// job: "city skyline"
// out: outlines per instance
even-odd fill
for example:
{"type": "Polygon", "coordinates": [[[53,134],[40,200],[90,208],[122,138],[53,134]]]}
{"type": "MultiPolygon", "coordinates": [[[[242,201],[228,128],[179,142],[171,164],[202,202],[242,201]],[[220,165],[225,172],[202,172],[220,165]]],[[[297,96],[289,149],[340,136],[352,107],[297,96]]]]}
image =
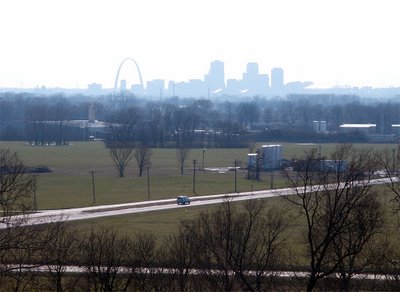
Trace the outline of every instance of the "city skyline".
{"type": "MultiPolygon", "coordinates": [[[[152,96],[165,95],[169,96],[182,95],[190,97],[196,97],[218,95],[242,95],[243,92],[249,95],[262,95],[284,93],[286,88],[291,88],[290,83],[286,86],[284,82],[284,70],[281,68],[273,68],[270,74],[261,73],[257,62],[249,62],[246,67],[246,71],[242,73],[242,78],[238,79],[225,79],[225,63],[220,60],[215,60],[210,63],[208,73],[204,74],[202,78],[183,81],[169,80],[166,85],[166,80],[161,79],[149,80],[143,83],[140,68],[136,61],[130,58],[126,58],[121,63],[118,69],[113,89],[114,93],[130,91],[135,94],[140,96],[145,95],[152,96]],[[139,82],[129,84],[126,79],[119,78],[121,70],[126,63],[133,63],[137,71],[136,73],[139,77],[139,82]]],[[[93,91],[98,91],[102,88],[101,84],[94,83],[88,85],[89,90],[93,91]]],[[[304,83],[296,81],[297,86],[304,83]]],[[[308,87],[305,82],[303,88],[308,87]]]]}
{"type": "MultiPolygon", "coordinates": [[[[91,83],[101,83],[106,88],[112,88],[118,65],[125,57],[134,58],[140,66],[145,80],[166,80],[187,81],[191,79],[202,79],[211,60],[223,60],[225,64],[225,79],[240,79],[247,62],[257,62],[261,72],[267,72],[276,67],[284,68],[286,81],[313,81],[315,88],[328,88],[339,86],[364,87],[381,87],[400,86],[400,59],[398,55],[400,44],[396,37],[400,21],[397,15],[398,3],[394,0],[376,1],[372,0],[334,1],[305,0],[301,1],[290,0],[274,1],[255,0],[250,2],[241,0],[200,1],[162,0],[136,1],[121,0],[113,2],[102,0],[95,1],[5,0],[0,2],[0,28],[2,45],[0,49],[0,87],[33,88],[37,86],[72,88],[84,88],[91,83]]],[[[120,75],[133,73],[134,68],[126,68],[120,75]]]]}

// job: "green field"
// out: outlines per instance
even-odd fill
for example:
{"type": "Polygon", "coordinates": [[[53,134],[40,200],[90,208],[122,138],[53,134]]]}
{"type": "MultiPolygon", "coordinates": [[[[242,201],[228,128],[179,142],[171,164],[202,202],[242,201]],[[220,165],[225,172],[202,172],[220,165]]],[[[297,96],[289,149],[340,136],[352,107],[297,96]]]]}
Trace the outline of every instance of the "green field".
{"type": "MultiPolygon", "coordinates": [[[[45,165],[51,169],[52,173],[40,174],[38,181],[37,197],[39,209],[80,207],[93,205],[92,184],[90,171],[95,170],[96,205],[119,203],[148,200],[147,183],[147,176],[139,178],[135,161],[130,161],[125,178],[119,178],[107,150],[101,142],[94,142],[74,143],[70,146],[56,147],[36,147],[28,146],[21,142],[0,142],[2,147],[16,152],[27,166],[34,166],[45,165]]],[[[213,206],[199,207],[182,207],[177,209],[155,212],[101,218],[92,220],[77,221],[69,223],[82,231],[108,227],[123,233],[131,234],[140,231],[149,230],[161,238],[165,238],[170,234],[176,232],[181,220],[194,218],[203,210],[214,208],[213,206]]],[[[192,188],[192,160],[197,159],[201,166],[202,158],[202,149],[193,149],[187,162],[184,176],[180,175],[176,155],[176,149],[153,149],[152,164],[150,171],[150,199],[174,198],[179,194],[186,194],[193,197],[192,188]]],[[[196,194],[201,195],[234,192],[234,172],[230,171],[223,173],[207,171],[196,171],[196,194]]],[[[204,168],[233,166],[233,161],[237,159],[245,162],[247,157],[248,149],[206,149],[204,168]]],[[[239,192],[254,190],[269,189],[271,185],[270,173],[262,173],[260,182],[246,179],[246,171],[237,172],[237,187],[239,192]]],[[[302,157],[305,151],[315,148],[319,145],[278,143],[284,146],[284,158],[302,157]]],[[[296,242],[301,239],[302,222],[291,221],[291,238],[296,242]]],[[[281,198],[266,199],[266,207],[288,209],[285,200],[281,198]]],[[[392,144],[360,144],[355,146],[361,148],[368,148],[372,147],[376,150],[391,149],[397,146],[392,144]]],[[[274,188],[285,187],[285,179],[279,176],[279,172],[275,172],[274,179],[274,188]]],[[[322,154],[327,157],[335,149],[335,144],[322,144],[322,154]]],[[[391,197],[382,186],[378,187],[384,206],[391,197]]],[[[395,219],[388,217],[387,230],[393,230],[395,219]]]]}
{"type": "MultiPolygon", "coordinates": [[[[197,195],[205,195],[234,192],[234,171],[229,171],[222,173],[215,171],[196,171],[195,194],[193,194],[193,160],[197,159],[199,168],[202,164],[202,149],[192,149],[185,165],[185,174],[180,176],[175,149],[153,149],[150,172],[150,197],[147,186],[147,176],[139,177],[135,159],[133,159],[128,167],[124,179],[119,177],[107,150],[102,142],[75,142],[69,146],[39,147],[28,146],[23,142],[0,142],[2,148],[7,148],[17,153],[27,166],[33,167],[43,165],[49,167],[53,172],[39,175],[37,183],[37,204],[39,209],[67,208],[88,206],[93,205],[92,183],[90,171],[95,171],[96,205],[141,201],[166,198],[175,198],[178,194],[197,195]]],[[[244,166],[247,159],[248,149],[206,149],[204,157],[204,168],[232,167],[235,159],[242,161],[244,166]]],[[[261,181],[250,180],[246,179],[246,170],[237,172],[237,188],[238,192],[267,189],[271,187],[271,173],[261,173],[261,181]]],[[[284,158],[302,157],[306,151],[319,146],[314,144],[298,144],[278,143],[284,146],[284,158]]],[[[285,181],[278,172],[274,172],[273,188],[285,187],[285,181]]],[[[378,150],[387,147],[393,149],[394,145],[376,144],[361,144],[356,147],[373,147],[378,150]]],[[[327,156],[334,150],[335,144],[322,144],[322,154],[327,156]]]]}
{"type": "MultiPolygon", "coordinates": [[[[125,234],[134,234],[141,231],[149,231],[153,232],[160,238],[164,238],[178,230],[179,223],[183,220],[188,220],[196,218],[201,211],[216,209],[216,205],[198,206],[182,206],[176,209],[159,211],[117,216],[106,217],[87,220],[77,221],[69,223],[77,227],[80,232],[96,229],[111,228],[125,234]]],[[[265,199],[265,208],[282,208],[282,210],[287,210],[288,202],[280,197],[265,199]]],[[[243,203],[234,203],[238,205],[243,203]]]]}

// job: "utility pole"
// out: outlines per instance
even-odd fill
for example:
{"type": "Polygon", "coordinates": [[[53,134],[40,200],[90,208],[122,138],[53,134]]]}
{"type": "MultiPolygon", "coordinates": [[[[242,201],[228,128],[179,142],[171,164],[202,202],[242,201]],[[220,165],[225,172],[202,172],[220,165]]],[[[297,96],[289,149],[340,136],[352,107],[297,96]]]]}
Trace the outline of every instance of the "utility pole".
{"type": "Polygon", "coordinates": [[[194,158],[193,163],[193,194],[196,194],[195,187],[195,182],[196,168],[196,164],[197,162],[194,158]]]}
{"type": "Polygon", "coordinates": [[[393,163],[392,169],[392,173],[395,173],[396,164],[395,149],[392,149],[393,163]]]}
{"type": "Polygon", "coordinates": [[[234,163],[234,188],[235,186],[234,190],[236,194],[237,192],[237,161],[235,158],[234,163]]]}
{"type": "Polygon", "coordinates": [[[96,199],[95,186],[94,173],[97,171],[92,171],[88,172],[91,173],[92,179],[92,185],[93,201],[93,205],[97,204],[96,203],[96,199]]]}
{"type": "Polygon", "coordinates": [[[149,167],[147,167],[147,186],[148,200],[150,200],[150,180],[149,167]]]}
{"type": "Polygon", "coordinates": [[[203,149],[202,152],[203,150],[202,155],[202,169],[204,172],[204,158],[206,150],[204,147],[203,149]]]}
{"type": "Polygon", "coordinates": [[[271,181],[270,188],[273,189],[274,187],[274,171],[272,168],[271,173],[271,181]]]}

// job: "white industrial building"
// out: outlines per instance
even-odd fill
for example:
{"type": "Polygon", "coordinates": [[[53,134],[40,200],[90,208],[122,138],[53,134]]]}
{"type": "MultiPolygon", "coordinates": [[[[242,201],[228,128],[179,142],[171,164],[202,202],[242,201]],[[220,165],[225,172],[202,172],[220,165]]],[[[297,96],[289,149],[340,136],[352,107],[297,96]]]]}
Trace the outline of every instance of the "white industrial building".
{"type": "Polygon", "coordinates": [[[279,169],[281,166],[283,148],[282,145],[263,145],[262,148],[263,157],[263,161],[262,166],[263,164],[263,169],[266,170],[279,169]]]}
{"type": "MultiPolygon", "coordinates": [[[[282,162],[282,157],[283,149],[282,145],[263,145],[262,148],[262,162],[261,166],[263,170],[270,170],[277,169],[281,168],[282,162]]],[[[248,167],[249,169],[256,166],[257,161],[258,157],[259,154],[255,153],[249,153],[248,156],[248,167]]]]}
{"type": "Polygon", "coordinates": [[[248,156],[248,169],[252,169],[251,168],[256,166],[256,163],[258,155],[257,153],[249,153],[248,156]]]}
{"type": "Polygon", "coordinates": [[[327,122],[325,121],[313,121],[313,130],[318,133],[327,133],[327,122]]]}
{"type": "Polygon", "coordinates": [[[339,132],[346,133],[351,133],[356,131],[359,132],[365,133],[366,135],[370,134],[374,134],[376,131],[376,124],[343,124],[339,126],[339,132]]]}

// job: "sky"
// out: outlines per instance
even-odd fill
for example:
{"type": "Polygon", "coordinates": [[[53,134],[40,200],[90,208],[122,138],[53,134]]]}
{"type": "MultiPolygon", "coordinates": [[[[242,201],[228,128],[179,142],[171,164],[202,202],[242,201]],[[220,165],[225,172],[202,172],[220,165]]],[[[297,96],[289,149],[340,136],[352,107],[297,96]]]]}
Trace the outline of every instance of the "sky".
{"type": "MultiPolygon", "coordinates": [[[[139,65],[144,81],[155,79],[186,81],[190,79],[203,79],[208,72],[211,61],[220,60],[225,63],[225,79],[241,79],[248,62],[258,62],[260,74],[269,74],[273,67],[282,67],[285,73],[285,82],[300,81],[312,81],[317,89],[341,86],[361,87],[366,86],[379,87],[400,86],[400,40],[398,30],[400,26],[400,1],[393,0],[107,0],[0,0],[0,87],[32,88],[37,86],[73,88],[86,88],[89,83],[101,83],[104,88],[112,88],[119,65],[127,57],[133,58],[139,65]]],[[[140,82],[135,66],[125,62],[120,77],[130,84],[140,82]]]]}

